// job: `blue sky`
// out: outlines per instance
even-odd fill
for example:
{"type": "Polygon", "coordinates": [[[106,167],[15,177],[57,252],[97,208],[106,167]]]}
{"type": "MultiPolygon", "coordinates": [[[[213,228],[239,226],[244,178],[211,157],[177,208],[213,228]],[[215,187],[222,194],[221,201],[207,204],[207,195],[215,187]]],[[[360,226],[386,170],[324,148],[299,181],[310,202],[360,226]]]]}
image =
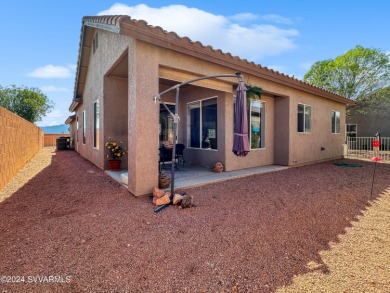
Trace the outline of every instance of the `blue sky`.
{"type": "Polygon", "coordinates": [[[128,14],[137,19],[144,19],[154,25],[159,25],[166,29],[219,49],[301,79],[314,62],[335,57],[358,45],[390,52],[390,39],[388,35],[390,24],[388,13],[390,9],[390,2],[386,0],[372,1],[333,0],[321,1],[306,0],[298,1],[284,0],[262,1],[258,0],[240,1],[168,1],[92,1],[88,0],[48,1],[41,0],[29,1],[12,0],[1,3],[2,15],[0,19],[1,46],[0,63],[0,85],[4,87],[14,84],[41,88],[48,97],[55,102],[55,109],[37,124],[41,126],[62,124],[69,115],[68,108],[72,100],[79,44],[82,17],[87,15],[110,14],[128,14]],[[237,42],[238,36],[247,40],[237,42]]]}

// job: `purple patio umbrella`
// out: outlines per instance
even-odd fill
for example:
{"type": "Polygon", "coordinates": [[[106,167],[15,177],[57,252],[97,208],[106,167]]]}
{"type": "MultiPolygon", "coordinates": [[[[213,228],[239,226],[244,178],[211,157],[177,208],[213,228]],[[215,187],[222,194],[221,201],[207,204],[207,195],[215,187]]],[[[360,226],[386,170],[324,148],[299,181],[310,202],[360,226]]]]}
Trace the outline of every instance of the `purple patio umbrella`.
{"type": "Polygon", "coordinates": [[[248,121],[247,117],[246,94],[246,87],[244,82],[240,79],[236,92],[236,99],[234,116],[235,120],[234,130],[233,153],[238,156],[245,156],[249,153],[250,149],[248,137],[248,121]]]}

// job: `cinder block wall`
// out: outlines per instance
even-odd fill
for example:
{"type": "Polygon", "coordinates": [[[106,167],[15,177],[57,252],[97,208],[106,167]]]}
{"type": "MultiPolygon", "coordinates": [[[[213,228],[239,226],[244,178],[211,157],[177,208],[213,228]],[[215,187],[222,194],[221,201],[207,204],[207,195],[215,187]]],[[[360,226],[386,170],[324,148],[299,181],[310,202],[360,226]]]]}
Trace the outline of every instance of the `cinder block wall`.
{"type": "Polygon", "coordinates": [[[57,144],[57,139],[60,137],[70,137],[70,134],[44,134],[44,147],[56,146],[57,144]]]}
{"type": "Polygon", "coordinates": [[[44,137],[44,133],[40,128],[17,115],[9,111],[2,107],[0,107],[0,189],[2,189],[25,164],[29,162],[32,157],[43,147],[44,137]]]}

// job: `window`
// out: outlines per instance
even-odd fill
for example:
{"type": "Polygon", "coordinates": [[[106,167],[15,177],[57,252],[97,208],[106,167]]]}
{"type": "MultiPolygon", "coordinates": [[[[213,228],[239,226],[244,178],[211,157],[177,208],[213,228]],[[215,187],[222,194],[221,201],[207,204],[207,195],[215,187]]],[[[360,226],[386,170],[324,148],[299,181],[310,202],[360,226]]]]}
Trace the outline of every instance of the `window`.
{"type": "Polygon", "coordinates": [[[97,100],[94,104],[94,147],[98,149],[99,147],[99,136],[100,132],[99,119],[100,112],[99,101],[97,100]]]}
{"type": "MultiPolygon", "coordinates": [[[[163,104],[160,104],[159,126],[159,142],[160,146],[164,145],[165,144],[173,144],[174,130],[174,118],[170,115],[169,111],[165,108],[163,104]]],[[[173,104],[165,103],[165,106],[173,113],[175,113],[175,104],[173,104]]],[[[177,138],[176,141],[177,143],[177,138]]]]}
{"type": "Polygon", "coordinates": [[[332,133],[337,134],[341,133],[340,132],[340,112],[338,111],[332,111],[332,133]]]}
{"type": "Polygon", "coordinates": [[[79,142],[79,139],[78,134],[79,132],[78,133],[79,130],[79,119],[77,118],[79,118],[77,115],[76,120],[76,141],[79,142]]]}
{"type": "Polygon", "coordinates": [[[261,100],[247,99],[248,109],[248,124],[250,128],[248,133],[249,137],[250,144],[252,149],[265,148],[265,102],[259,101],[261,100]]]}
{"type": "Polygon", "coordinates": [[[357,136],[357,124],[346,124],[346,136],[347,138],[350,137],[356,138],[357,136]]]}
{"type": "MultiPolygon", "coordinates": [[[[251,99],[247,99],[247,104],[248,130],[248,141],[249,139],[251,149],[265,148],[265,102],[259,100],[251,99]]],[[[232,119],[235,119],[234,115],[232,119]]],[[[233,132],[234,130],[234,124],[233,126],[233,132]]],[[[235,103],[234,106],[235,108],[235,103]]],[[[234,123],[235,125],[235,120],[234,123]]]]}
{"type": "Polygon", "coordinates": [[[93,39],[93,45],[92,43],[93,49],[93,54],[95,53],[98,47],[98,33],[97,31],[93,39]]]}
{"type": "Polygon", "coordinates": [[[210,98],[212,99],[203,100],[187,104],[187,142],[188,146],[194,148],[213,149],[217,149],[217,98],[210,98]]]}
{"type": "Polygon", "coordinates": [[[298,116],[297,131],[299,132],[310,133],[311,129],[311,106],[302,104],[298,104],[298,116]]]}
{"type": "Polygon", "coordinates": [[[86,113],[84,109],[83,114],[83,128],[82,132],[83,140],[83,144],[87,143],[86,142],[86,113]]]}

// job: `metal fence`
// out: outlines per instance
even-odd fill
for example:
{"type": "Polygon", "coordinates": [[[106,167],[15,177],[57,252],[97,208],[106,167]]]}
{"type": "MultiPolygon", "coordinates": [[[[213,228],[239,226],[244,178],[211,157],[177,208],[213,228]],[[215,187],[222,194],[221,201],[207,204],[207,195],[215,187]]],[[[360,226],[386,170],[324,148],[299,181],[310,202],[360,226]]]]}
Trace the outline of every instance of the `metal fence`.
{"type": "Polygon", "coordinates": [[[374,153],[373,143],[374,137],[347,137],[347,157],[353,159],[370,159],[376,156],[380,157],[384,161],[390,162],[390,137],[382,137],[380,146],[379,151],[379,155],[374,153]]]}

